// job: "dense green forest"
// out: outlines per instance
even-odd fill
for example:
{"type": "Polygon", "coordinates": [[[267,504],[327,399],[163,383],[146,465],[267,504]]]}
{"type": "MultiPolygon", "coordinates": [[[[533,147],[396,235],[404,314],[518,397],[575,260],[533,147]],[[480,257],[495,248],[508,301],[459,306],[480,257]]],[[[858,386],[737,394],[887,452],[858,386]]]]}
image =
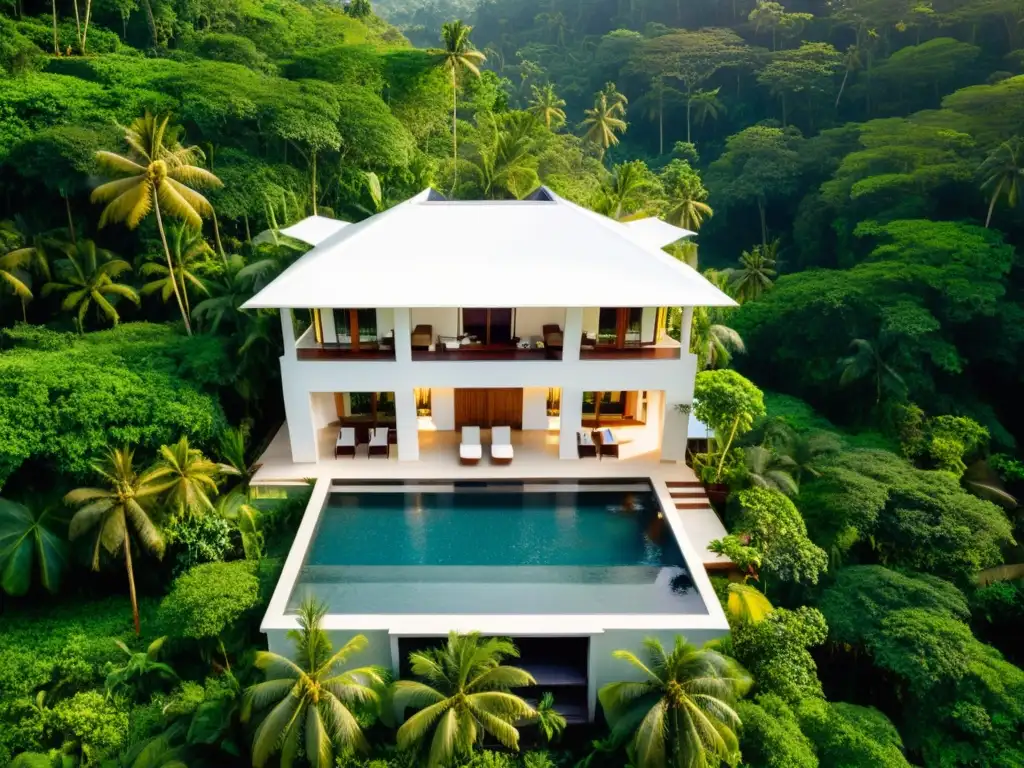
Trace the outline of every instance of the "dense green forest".
{"type": "MultiPolygon", "coordinates": [[[[1022,414],[1014,395],[1023,378],[1024,4],[1021,0],[766,0],[540,0],[323,3],[267,0],[0,0],[0,658],[0,763],[24,766],[259,766],[291,761],[348,768],[730,765],[764,768],[1012,767],[1024,765],[1024,596],[1022,414]],[[306,497],[267,499],[248,487],[249,467],[280,421],[278,318],[239,307],[304,250],[277,230],[312,213],[357,221],[431,186],[457,198],[520,198],[540,184],[615,219],[656,215],[699,234],[670,250],[738,299],[738,309],[696,311],[691,344],[700,361],[698,415],[728,438],[693,460],[702,481],[730,486],[721,550],[743,568],[745,579],[716,582],[734,632],[714,648],[651,648],[654,677],[642,693],[614,685],[600,692],[608,724],[563,730],[548,701],[532,709],[506,691],[518,678],[513,648],[498,640],[452,637],[445,657],[413,660],[420,682],[391,680],[372,669],[335,680],[313,605],[299,642],[304,720],[283,724],[275,703],[294,681],[262,648],[258,626],[306,497]],[[387,713],[392,702],[442,701],[461,725],[434,760],[432,724],[421,712],[396,730],[387,713]],[[506,682],[481,695],[429,670],[457,658],[476,647],[506,682]],[[467,735],[460,703],[479,696],[497,708],[478,717],[489,750],[467,735]]],[[[358,646],[335,651],[358,666],[358,646]]]]}

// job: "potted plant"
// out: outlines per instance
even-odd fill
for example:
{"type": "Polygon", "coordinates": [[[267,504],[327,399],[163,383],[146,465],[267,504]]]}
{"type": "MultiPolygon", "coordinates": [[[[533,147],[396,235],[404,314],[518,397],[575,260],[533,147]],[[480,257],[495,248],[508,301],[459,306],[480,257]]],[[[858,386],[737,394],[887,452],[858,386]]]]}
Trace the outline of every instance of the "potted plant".
{"type": "MultiPolygon", "coordinates": [[[[696,376],[693,411],[697,418],[713,430],[714,436],[710,439],[708,452],[695,455],[693,461],[694,472],[702,483],[710,501],[715,504],[723,504],[729,492],[728,479],[743,463],[742,451],[733,448],[736,438],[749,431],[757,419],[765,415],[763,394],[753,383],[735,371],[724,369],[703,371],[696,376]]],[[[681,411],[689,406],[679,406],[681,411]]]]}

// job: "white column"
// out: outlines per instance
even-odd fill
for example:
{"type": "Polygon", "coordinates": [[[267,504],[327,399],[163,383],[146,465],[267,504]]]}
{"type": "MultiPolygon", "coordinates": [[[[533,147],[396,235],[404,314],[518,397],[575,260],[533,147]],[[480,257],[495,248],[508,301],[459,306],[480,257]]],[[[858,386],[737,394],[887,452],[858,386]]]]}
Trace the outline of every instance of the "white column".
{"type": "Polygon", "coordinates": [[[661,454],[661,461],[685,462],[688,436],[688,415],[680,412],[677,407],[681,404],[688,404],[685,392],[677,391],[664,391],[662,414],[663,424],[661,454]]]}
{"type": "Polygon", "coordinates": [[[655,307],[646,307],[642,309],[640,339],[642,343],[656,340],[656,324],[658,309],[655,307]]]}
{"type": "Polygon", "coordinates": [[[693,307],[682,307],[680,342],[683,354],[688,354],[690,350],[690,342],[693,317],[693,307]]]}
{"type": "Polygon", "coordinates": [[[563,335],[563,348],[562,361],[578,361],[580,357],[580,348],[582,329],[583,308],[578,307],[570,307],[566,309],[565,325],[563,335]]]}
{"type": "Polygon", "coordinates": [[[337,338],[333,308],[322,308],[318,310],[320,317],[321,327],[324,343],[337,343],[337,338]]]}
{"type": "Polygon", "coordinates": [[[295,369],[288,370],[290,362],[286,359],[282,359],[282,374],[283,396],[292,457],[294,463],[315,463],[318,459],[317,433],[315,428],[310,394],[303,386],[301,377],[295,369]]]}
{"type": "Polygon", "coordinates": [[[560,459],[575,459],[579,457],[577,449],[577,433],[582,427],[582,417],[583,391],[579,389],[561,388],[560,418],[559,453],[560,459]]]}
{"type": "MultiPolygon", "coordinates": [[[[412,362],[411,337],[410,312],[409,308],[395,308],[393,316],[394,321],[395,347],[396,362],[412,362]]],[[[413,398],[413,414],[415,417],[415,403],[413,398]]],[[[410,397],[413,395],[410,390],[410,397]]]]}
{"type": "Polygon", "coordinates": [[[296,359],[296,340],[293,317],[293,310],[290,308],[283,308],[279,310],[282,328],[284,356],[291,359],[296,359]]]}
{"type": "MultiPolygon", "coordinates": [[[[394,391],[396,411],[397,445],[399,461],[414,461],[419,460],[418,423],[416,409],[415,394],[413,389],[409,388],[394,391]]],[[[409,343],[408,335],[405,342],[409,343]]]]}

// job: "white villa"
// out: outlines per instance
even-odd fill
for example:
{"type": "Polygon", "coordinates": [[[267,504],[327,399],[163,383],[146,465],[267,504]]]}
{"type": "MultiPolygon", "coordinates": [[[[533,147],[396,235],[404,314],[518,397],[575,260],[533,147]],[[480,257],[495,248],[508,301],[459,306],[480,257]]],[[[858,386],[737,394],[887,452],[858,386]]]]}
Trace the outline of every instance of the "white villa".
{"type": "MultiPolygon", "coordinates": [[[[287,422],[262,458],[253,484],[273,485],[315,479],[314,492],[263,625],[273,650],[286,651],[285,631],[295,626],[294,609],[299,593],[329,594],[326,628],[339,636],[368,635],[371,657],[356,660],[399,668],[409,642],[458,630],[576,642],[578,676],[556,676],[551,684],[581,686],[580,718],[594,718],[597,687],[629,672],[610,656],[615,647],[637,648],[643,636],[684,634],[696,643],[723,634],[728,626],[704,569],[729,564],[705,548],[725,531],[685,462],[691,419],[677,407],[691,405],[697,359],[687,351],[694,306],[732,306],[732,300],[662,247],[694,234],[651,217],[622,224],[582,208],[542,187],[525,200],[455,202],[429,190],[355,225],[313,216],[282,232],[314,247],[244,306],[280,310],[284,340],[281,373],[287,422]],[[580,553],[561,553],[555,565],[445,559],[431,560],[431,506],[422,495],[490,484],[552,494],[552,513],[563,527],[574,512],[569,494],[612,491],[649,493],[657,510],[646,532],[682,557],[673,564],[584,562],[580,553]],[[318,561],[319,553],[355,534],[344,526],[346,511],[374,493],[397,490],[413,500],[393,520],[414,542],[393,545],[417,550],[407,558],[363,560],[360,551],[318,561]],[[649,591],[662,588],[681,571],[688,573],[699,610],[644,609],[649,591]],[[534,608],[530,594],[554,573],[558,586],[534,608]],[[667,317],[676,310],[681,315],[681,342],[666,334],[667,317]],[[609,607],[596,611],[592,606],[595,588],[607,591],[609,607]],[[594,567],[606,566],[610,575],[594,587],[594,567]],[[440,586],[445,596],[438,608],[429,605],[440,586]]],[[[632,501],[608,514],[632,514],[632,501]]],[[[391,550],[392,543],[367,542],[365,547],[391,550]]]]}

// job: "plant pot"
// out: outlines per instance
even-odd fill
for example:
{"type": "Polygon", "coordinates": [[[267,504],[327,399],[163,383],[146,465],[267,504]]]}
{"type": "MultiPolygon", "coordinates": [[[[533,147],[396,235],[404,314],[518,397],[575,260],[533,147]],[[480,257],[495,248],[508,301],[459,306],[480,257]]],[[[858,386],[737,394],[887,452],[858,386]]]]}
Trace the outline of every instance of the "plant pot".
{"type": "Polygon", "coordinates": [[[723,483],[704,483],[704,490],[709,500],[716,508],[720,508],[726,503],[730,490],[728,485],[723,483]]]}

